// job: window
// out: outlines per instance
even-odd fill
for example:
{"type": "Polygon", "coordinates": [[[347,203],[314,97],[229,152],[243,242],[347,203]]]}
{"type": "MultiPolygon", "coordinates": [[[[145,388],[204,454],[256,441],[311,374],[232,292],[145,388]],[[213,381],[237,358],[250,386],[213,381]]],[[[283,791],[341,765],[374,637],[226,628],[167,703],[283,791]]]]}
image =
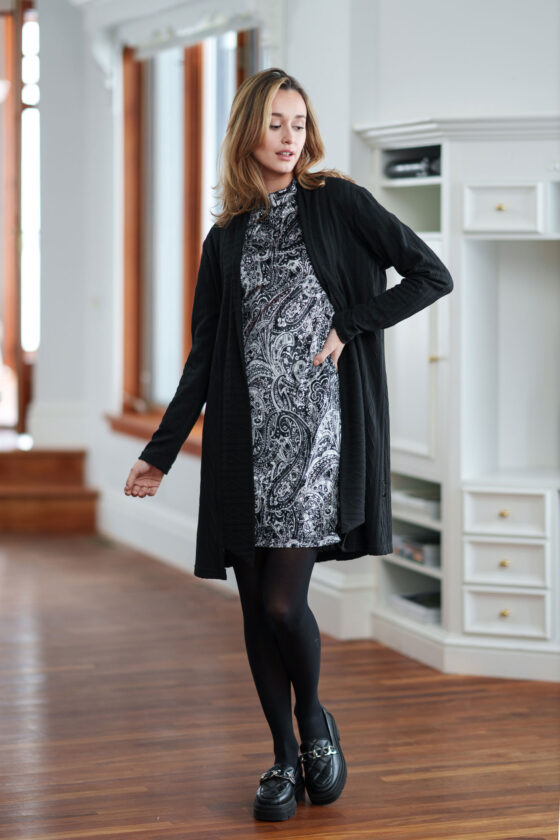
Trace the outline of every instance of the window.
{"type": "Polygon", "coordinates": [[[125,325],[123,415],[134,415],[134,426],[144,438],[173,396],[191,345],[190,321],[202,242],[213,222],[211,212],[216,206],[217,159],[234,93],[241,81],[257,69],[257,30],[226,32],[209,37],[194,46],[161,48],[154,56],[138,61],[132,48],[123,49],[124,126],[124,267],[125,325]],[[145,416],[144,427],[138,425],[139,416],[145,416]]]}
{"type": "Polygon", "coordinates": [[[0,11],[0,264],[0,428],[18,432],[17,447],[28,448],[31,439],[24,440],[27,408],[31,399],[32,371],[40,339],[40,169],[39,64],[39,19],[33,0],[20,0],[11,11],[0,11]]]}
{"type": "Polygon", "coordinates": [[[21,339],[23,349],[30,352],[38,349],[40,338],[40,169],[39,74],[39,25],[36,15],[27,14],[22,27],[22,85],[21,98],[22,102],[21,125],[21,232],[22,236],[21,253],[21,339]]]}

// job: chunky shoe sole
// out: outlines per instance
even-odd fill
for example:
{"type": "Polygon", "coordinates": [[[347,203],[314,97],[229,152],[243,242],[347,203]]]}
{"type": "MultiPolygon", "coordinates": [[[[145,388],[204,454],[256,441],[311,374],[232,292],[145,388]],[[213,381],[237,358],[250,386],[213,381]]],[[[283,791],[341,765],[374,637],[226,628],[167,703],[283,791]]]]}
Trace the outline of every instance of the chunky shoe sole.
{"type": "Polygon", "coordinates": [[[295,789],[295,794],[293,798],[284,804],[276,806],[269,806],[255,802],[253,810],[254,818],[261,821],[283,821],[288,819],[296,814],[298,803],[305,801],[305,784],[303,778],[295,789]]]}
{"type": "Polygon", "coordinates": [[[307,787],[307,793],[312,804],[319,805],[327,805],[337,800],[340,796],[345,786],[347,778],[347,765],[342,751],[340,745],[340,737],[337,725],[333,716],[325,709],[325,711],[331,720],[334,734],[334,746],[337,750],[341,760],[342,767],[342,771],[337,782],[336,786],[326,792],[318,794],[311,792],[307,787]]]}

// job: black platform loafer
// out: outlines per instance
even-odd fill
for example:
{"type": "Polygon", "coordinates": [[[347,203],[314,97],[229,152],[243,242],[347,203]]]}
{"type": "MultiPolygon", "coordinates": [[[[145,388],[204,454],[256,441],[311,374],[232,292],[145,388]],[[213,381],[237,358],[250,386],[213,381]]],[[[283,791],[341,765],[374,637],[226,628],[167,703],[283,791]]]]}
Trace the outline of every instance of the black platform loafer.
{"type": "Polygon", "coordinates": [[[345,759],[341,749],[338,729],[334,718],[323,706],[322,708],[329,734],[329,739],[323,738],[307,740],[300,745],[300,755],[299,760],[305,770],[305,786],[310,799],[313,804],[324,805],[334,802],[341,794],[346,782],[347,770],[345,759]]]}
{"type": "Polygon", "coordinates": [[[270,821],[279,821],[288,819],[296,813],[298,802],[305,800],[305,784],[302,771],[299,765],[295,768],[289,765],[276,763],[269,770],[262,774],[254,802],[254,817],[259,820],[270,821]]]}

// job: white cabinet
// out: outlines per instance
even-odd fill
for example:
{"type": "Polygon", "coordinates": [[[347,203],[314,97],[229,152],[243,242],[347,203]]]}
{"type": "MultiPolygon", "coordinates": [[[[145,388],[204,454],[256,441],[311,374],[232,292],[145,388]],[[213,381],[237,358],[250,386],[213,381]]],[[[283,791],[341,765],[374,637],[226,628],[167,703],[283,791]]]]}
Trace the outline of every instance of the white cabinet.
{"type": "Polygon", "coordinates": [[[512,586],[535,587],[551,587],[550,561],[550,541],[537,541],[520,539],[508,541],[502,537],[483,537],[475,535],[469,535],[464,538],[464,578],[466,583],[512,586]]]}
{"type": "Polygon", "coordinates": [[[464,230],[470,232],[542,232],[544,224],[544,186],[542,182],[522,185],[518,184],[467,184],[464,188],[464,230]]]}
{"type": "MultiPolygon", "coordinates": [[[[439,362],[447,357],[448,301],[445,297],[432,306],[417,313],[409,319],[396,325],[385,333],[385,341],[388,379],[391,383],[391,439],[393,451],[398,452],[424,463],[426,475],[440,457],[441,430],[440,401],[443,371],[439,362]]],[[[425,234],[424,239],[438,256],[441,251],[441,239],[425,234]]],[[[388,278],[387,287],[390,288],[402,279],[393,268],[387,272],[388,278]]]]}
{"type": "Polygon", "coordinates": [[[500,589],[465,587],[464,595],[465,632],[496,636],[513,636],[523,638],[533,638],[548,639],[550,635],[550,592],[524,592],[517,589],[500,589]]]}
{"type": "MultiPolygon", "coordinates": [[[[439,566],[420,563],[422,552],[379,558],[377,599],[372,618],[374,637],[443,671],[560,680],[560,513],[560,161],[559,156],[560,116],[506,120],[493,118],[436,120],[361,128],[356,131],[372,147],[372,191],[379,201],[422,236],[449,267],[455,283],[453,294],[385,332],[391,427],[391,458],[395,499],[393,529],[406,544],[438,543],[439,566]],[[394,163],[427,160],[431,174],[396,179],[394,163]],[[437,516],[418,513],[402,504],[403,492],[441,505],[437,516]],[[441,608],[430,622],[414,609],[399,610],[401,600],[410,597],[441,608]]],[[[389,269],[388,286],[401,279],[389,269]]]]}
{"type": "Polygon", "coordinates": [[[549,561],[552,531],[551,512],[554,499],[553,492],[530,491],[526,489],[475,487],[466,486],[464,490],[464,593],[463,628],[465,633],[515,637],[550,639],[552,630],[551,611],[551,578],[549,561]],[[495,543],[481,542],[481,535],[493,536],[495,543]],[[522,538],[531,536],[544,538],[537,543],[522,538]]]}
{"type": "Polygon", "coordinates": [[[471,532],[500,535],[547,537],[550,532],[550,493],[504,490],[493,492],[482,489],[467,489],[464,494],[464,529],[471,532]]]}

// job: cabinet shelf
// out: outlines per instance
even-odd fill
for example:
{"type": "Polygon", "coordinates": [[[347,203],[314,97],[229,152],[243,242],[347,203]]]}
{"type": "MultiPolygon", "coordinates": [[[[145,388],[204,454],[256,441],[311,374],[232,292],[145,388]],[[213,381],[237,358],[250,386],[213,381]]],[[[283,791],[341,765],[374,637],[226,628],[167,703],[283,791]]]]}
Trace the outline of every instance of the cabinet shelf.
{"type": "Polygon", "coordinates": [[[560,489],[560,467],[537,467],[536,468],[510,469],[502,469],[490,472],[471,474],[463,480],[466,486],[483,485],[506,486],[525,488],[560,489]]]}
{"type": "Polygon", "coordinates": [[[431,530],[440,531],[442,530],[442,521],[433,519],[428,516],[411,512],[394,504],[393,509],[393,518],[397,519],[427,528],[431,530]]]}
{"type": "Polygon", "coordinates": [[[526,241],[533,241],[544,242],[548,241],[555,242],[560,240],[560,233],[517,233],[519,234],[490,232],[486,233],[478,232],[466,232],[464,235],[465,240],[504,241],[509,241],[516,242],[521,240],[526,241]]]}
{"type": "Polygon", "coordinates": [[[394,554],[383,555],[383,560],[385,561],[433,578],[441,580],[443,576],[441,568],[433,566],[432,567],[411,561],[394,554]]]}
{"type": "Polygon", "coordinates": [[[395,611],[384,605],[380,605],[374,609],[373,613],[374,617],[384,620],[397,627],[413,631],[414,635],[436,641],[441,644],[446,640],[447,634],[440,625],[429,624],[416,621],[395,611]]]}
{"type": "Polygon", "coordinates": [[[409,178],[395,179],[384,179],[379,184],[375,192],[378,199],[384,206],[415,231],[431,231],[441,235],[441,195],[442,189],[440,176],[427,176],[420,178],[409,178]]]}
{"type": "Polygon", "coordinates": [[[387,165],[418,163],[430,160],[432,164],[441,159],[441,144],[432,145],[379,150],[377,155],[376,170],[378,174],[376,188],[379,201],[416,232],[425,231],[441,232],[442,174],[438,174],[439,170],[431,166],[420,171],[432,172],[434,174],[412,174],[413,170],[403,170],[404,177],[388,177],[387,172],[387,165]]]}
{"type": "Polygon", "coordinates": [[[417,177],[395,178],[384,178],[380,180],[380,186],[384,188],[415,187],[419,187],[431,185],[442,185],[442,176],[419,176],[417,177]]]}
{"type": "MultiPolygon", "coordinates": [[[[423,621],[421,617],[417,618],[410,610],[422,612],[415,607],[412,599],[409,605],[410,609],[402,609],[403,603],[407,603],[407,596],[414,596],[437,592],[442,600],[442,578],[441,569],[426,567],[395,555],[387,555],[382,558],[378,590],[378,607],[388,613],[408,618],[416,626],[441,626],[441,617],[437,615],[437,622],[431,623],[436,616],[432,615],[429,620],[423,621]]],[[[427,612],[423,617],[428,618],[427,612]]]]}

